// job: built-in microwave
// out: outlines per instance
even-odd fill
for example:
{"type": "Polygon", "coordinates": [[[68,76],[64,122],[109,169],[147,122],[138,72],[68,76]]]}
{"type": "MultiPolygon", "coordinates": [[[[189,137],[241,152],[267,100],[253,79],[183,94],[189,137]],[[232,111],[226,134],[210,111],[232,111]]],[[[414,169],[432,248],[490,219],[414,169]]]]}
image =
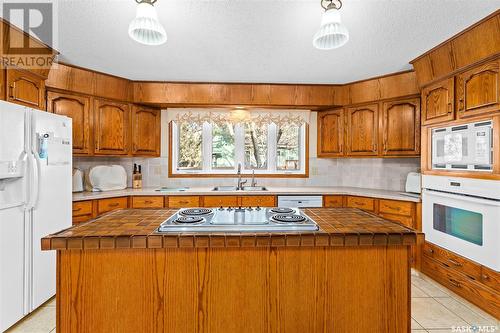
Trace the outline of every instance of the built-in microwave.
{"type": "Polygon", "coordinates": [[[432,169],[456,170],[479,171],[492,171],[493,163],[493,142],[492,138],[493,132],[492,120],[432,129],[432,169]]]}

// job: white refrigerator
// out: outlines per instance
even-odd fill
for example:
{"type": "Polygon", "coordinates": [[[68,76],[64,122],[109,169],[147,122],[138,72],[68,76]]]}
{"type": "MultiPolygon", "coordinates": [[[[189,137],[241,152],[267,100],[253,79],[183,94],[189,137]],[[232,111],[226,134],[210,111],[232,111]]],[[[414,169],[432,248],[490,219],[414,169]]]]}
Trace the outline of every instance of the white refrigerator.
{"type": "Polygon", "coordinates": [[[5,330],[55,295],[56,279],[56,260],[54,251],[41,251],[41,238],[48,234],[55,233],[71,226],[72,186],[71,180],[72,166],[72,123],[70,118],[21,106],[0,100],[0,333],[5,330]]]}

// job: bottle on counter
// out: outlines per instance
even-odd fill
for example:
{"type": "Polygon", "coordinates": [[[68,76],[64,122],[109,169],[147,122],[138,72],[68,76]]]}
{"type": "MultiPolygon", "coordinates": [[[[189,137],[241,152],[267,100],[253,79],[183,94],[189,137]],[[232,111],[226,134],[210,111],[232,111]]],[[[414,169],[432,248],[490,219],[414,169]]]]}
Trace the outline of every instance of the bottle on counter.
{"type": "Polygon", "coordinates": [[[132,178],[132,186],[134,189],[138,189],[142,188],[142,178],[141,165],[138,165],[134,163],[134,166],[132,178]]]}

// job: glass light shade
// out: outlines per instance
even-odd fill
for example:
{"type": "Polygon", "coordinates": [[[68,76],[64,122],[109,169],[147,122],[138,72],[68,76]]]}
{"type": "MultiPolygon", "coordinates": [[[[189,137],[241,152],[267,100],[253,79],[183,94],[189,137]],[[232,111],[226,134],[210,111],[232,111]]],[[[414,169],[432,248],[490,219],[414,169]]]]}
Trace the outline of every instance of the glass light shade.
{"type": "Polygon", "coordinates": [[[165,43],[167,39],[167,35],[165,29],[158,20],[156,11],[152,4],[145,2],[137,4],[136,16],[130,23],[128,31],[130,37],[140,43],[147,45],[159,45],[165,43]]]}
{"type": "Polygon", "coordinates": [[[346,44],[349,39],[349,34],[347,28],[341,23],[341,19],[340,14],[338,10],[334,8],[324,11],[322,18],[321,26],[313,38],[313,45],[318,49],[324,50],[328,50],[338,48],[346,44]]]}

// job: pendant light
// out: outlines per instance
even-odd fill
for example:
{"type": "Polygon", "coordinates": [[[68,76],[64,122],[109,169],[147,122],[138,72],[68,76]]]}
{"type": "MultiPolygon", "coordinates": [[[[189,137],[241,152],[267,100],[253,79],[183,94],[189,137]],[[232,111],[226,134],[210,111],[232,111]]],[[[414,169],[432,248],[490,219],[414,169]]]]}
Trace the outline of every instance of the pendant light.
{"type": "Polygon", "coordinates": [[[342,6],[341,0],[337,0],[338,6],[334,1],[336,0],[321,0],[321,5],[325,10],[322,17],[321,26],[313,38],[313,44],[317,49],[328,50],[338,48],[346,44],[349,39],[349,34],[347,29],[341,22],[340,12],[339,11],[342,6]]]}
{"type": "Polygon", "coordinates": [[[130,23],[128,31],[130,37],[134,40],[142,44],[149,45],[160,45],[166,42],[167,38],[166,31],[159,21],[156,11],[153,5],[157,0],[134,0],[138,3],[136,11],[136,16],[130,23]]]}

